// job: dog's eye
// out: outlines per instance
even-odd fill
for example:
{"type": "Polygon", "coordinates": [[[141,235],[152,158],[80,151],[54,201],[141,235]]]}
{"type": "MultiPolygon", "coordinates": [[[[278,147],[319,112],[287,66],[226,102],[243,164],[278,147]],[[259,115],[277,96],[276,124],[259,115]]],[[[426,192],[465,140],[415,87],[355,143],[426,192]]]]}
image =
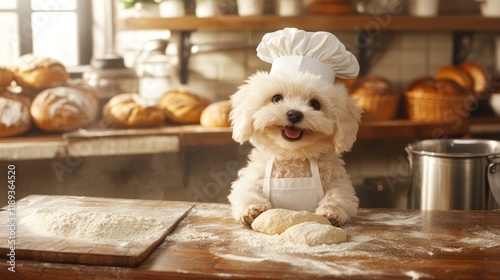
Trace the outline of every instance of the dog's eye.
{"type": "Polygon", "coordinates": [[[321,109],[321,105],[320,105],[319,101],[318,101],[314,99],[313,99],[309,101],[309,106],[310,106],[315,110],[319,110],[321,109]]]}
{"type": "Polygon", "coordinates": [[[276,95],[274,95],[272,99],[273,104],[274,103],[277,103],[283,100],[283,99],[282,95],[278,94],[276,95]]]}

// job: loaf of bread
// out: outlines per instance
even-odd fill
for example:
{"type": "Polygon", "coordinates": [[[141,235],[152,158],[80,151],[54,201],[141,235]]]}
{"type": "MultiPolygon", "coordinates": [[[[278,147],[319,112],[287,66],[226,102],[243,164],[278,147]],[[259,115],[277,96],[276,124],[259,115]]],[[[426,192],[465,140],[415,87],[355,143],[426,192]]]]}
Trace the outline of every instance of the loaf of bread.
{"type": "Polygon", "coordinates": [[[40,89],[42,89],[64,85],[69,76],[64,65],[56,60],[47,57],[28,54],[27,55],[21,56],[14,64],[11,69],[12,73],[14,74],[14,78],[17,84],[21,87],[40,89]]]}
{"type": "Polygon", "coordinates": [[[0,67],[0,88],[5,88],[9,86],[13,80],[13,74],[9,69],[2,67],[0,67]]]}
{"type": "Polygon", "coordinates": [[[30,101],[26,98],[12,93],[6,92],[2,92],[0,95],[0,137],[15,136],[23,133],[29,130],[31,126],[31,120],[29,111],[30,105],[30,101]]]}
{"type": "Polygon", "coordinates": [[[98,110],[98,101],[96,96],[90,92],[70,87],[55,87],[43,91],[38,94],[32,102],[30,110],[33,120],[38,127],[45,131],[67,131],[85,127],[95,120],[98,110]]]}
{"type": "Polygon", "coordinates": [[[467,89],[473,90],[474,86],[473,81],[470,75],[463,69],[461,67],[455,66],[449,65],[451,66],[445,66],[439,69],[435,76],[436,80],[451,80],[455,82],[460,86],[467,89]]]}
{"type": "Polygon", "coordinates": [[[231,125],[229,118],[229,114],[231,110],[231,105],[229,101],[220,101],[211,104],[206,107],[203,111],[201,115],[200,124],[207,127],[230,127],[231,125]]]}
{"type": "Polygon", "coordinates": [[[418,95],[463,95],[472,94],[471,90],[467,88],[462,87],[456,82],[452,80],[444,79],[435,79],[431,77],[425,77],[416,80],[411,83],[407,88],[406,92],[411,94],[415,96],[418,95]]]}
{"type": "Polygon", "coordinates": [[[196,124],[200,123],[200,119],[202,111],[208,106],[209,102],[203,98],[191,93],[178,91],[172,91],[165,94],[160,101],[160,108],[164,111],[167,121],[178,124],[196,124]]]}
{"type": "Polygon", "coordinates": [[[356,80],[353,84],[351,88],[351,95],[354,97],[359,97],[363,95],[398,95],[398,93],[394,88],[392,84],[385,78],[377,75],[367,75],[356,80]]]}
{"type": "Polygon", "coordinates": [[[464,70],[468,73],[471,78],[473,82],[473,88],[474,92],[478,95],[482,95],[486,93],[487,93],[490,83],[488,75],[485,69],[481,66],[475,63],[468,61],[467,61],[460,64],[460,68],[464,70]]]}
{"type": "Polygon", "coordinates": [[[350,92],[350,95],[358,100],[358,106],[363,109],[363,121],[381,121],[394,119],[396,116],[400,101],[400,95],[388,80],[378,75],[370,75],[359,78],[354,84],[350,92]]]}
{"type": "Polygon", "coordinates": [[[119,128],[146,127],[150,127],[159,126],[163,124],[165,120],[165,116],[161,108],[157,106],[150,106],[143,101],[138,94],[128,93],[123,93],[112,97],[104,107],[103,112],[104,119],[112,126],[119,128]]]}

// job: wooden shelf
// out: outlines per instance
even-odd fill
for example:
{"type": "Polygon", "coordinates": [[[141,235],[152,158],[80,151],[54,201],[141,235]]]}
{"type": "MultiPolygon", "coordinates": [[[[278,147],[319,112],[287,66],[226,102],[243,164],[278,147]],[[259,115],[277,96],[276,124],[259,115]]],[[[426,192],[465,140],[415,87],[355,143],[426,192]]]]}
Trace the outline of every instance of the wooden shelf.
{"type": "MultiPolygon", "coordinates": [[[[157,128],[138,129],[102,130],[93,129],[83,130],[62,134],[49,134],[31,133],[22,136],[0,139],[0,160],[21,160],[44,159],[71,157],[146,154],[177,152],[183,148],[190,147],[215,146],[220,145],[238,145],[232,140],[230,128],[209,128],[198,125],[188,125],[186,126],[168,126],[157,128]]],[[[359,141],[390,139],[416,139],[454,137],[461,137],[465,135],[500,134],[500,118],[494,117],[483,117],[471,119],[457,124],[416,122],[405,120],[398,120],[379,122],[362,122],[357,137],[359,141]]]]}
{"type": "Polygon", "coordinates": [[[356,15],[346,16],[322,15],[312,15],[284,17],[269,15],[260,16],[242,17],[233,15],[205,18],[200,18],[193,16],[189,16],[178,18],[130,18],[118,20],[118,30],[138,30],[167,29],[173,31],[216,30],[267,30],[280,29],[291,26],[306,30],[342,30],[359,31],[363,30],[376,31],[380,30],[401,31],[500,31],[500,19],[477,16],[450,16],[422,17],[387,15],[373,16],[356,15]]]}

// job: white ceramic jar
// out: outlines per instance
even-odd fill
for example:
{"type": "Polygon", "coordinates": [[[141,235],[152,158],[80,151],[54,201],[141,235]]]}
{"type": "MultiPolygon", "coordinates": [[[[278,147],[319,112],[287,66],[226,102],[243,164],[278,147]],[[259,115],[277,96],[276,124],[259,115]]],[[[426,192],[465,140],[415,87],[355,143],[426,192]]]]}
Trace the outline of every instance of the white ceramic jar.
{"type": "Polygon", "coordinates": [[[159,12],[161,16],[162,17],[166,18],[181,17],[185,16],[185,4],[183,0],[166,0],[158,4],[159,6],[159,12]]]}
{"type": "Polygon", "coordinates": [[[262,15],[264,12],[264,0],[237,0],[238,15],[243,16],[249,16],[262,15]]]}

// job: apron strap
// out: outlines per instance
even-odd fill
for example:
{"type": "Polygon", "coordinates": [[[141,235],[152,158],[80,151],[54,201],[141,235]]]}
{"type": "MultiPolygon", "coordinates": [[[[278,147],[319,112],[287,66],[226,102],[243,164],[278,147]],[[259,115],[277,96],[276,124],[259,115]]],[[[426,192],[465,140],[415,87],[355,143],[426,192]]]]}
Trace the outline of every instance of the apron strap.
{"type": "Polygon", "coordinates": [[[314,187],[318,196],[319,200],[321,200],[324,196],[324,192],[321,181],[320,177],[318,164],[316,159],[309,159],[312,176],[314,187]]]}
{"type": "Polygon", "coordinates": [[[271,175],[273,164],[275,158],[273,154],[267,161],[266,165],[265,172],[263,180],[263,195],[266,199],[270,199],[270,185],[271,175]]]}

